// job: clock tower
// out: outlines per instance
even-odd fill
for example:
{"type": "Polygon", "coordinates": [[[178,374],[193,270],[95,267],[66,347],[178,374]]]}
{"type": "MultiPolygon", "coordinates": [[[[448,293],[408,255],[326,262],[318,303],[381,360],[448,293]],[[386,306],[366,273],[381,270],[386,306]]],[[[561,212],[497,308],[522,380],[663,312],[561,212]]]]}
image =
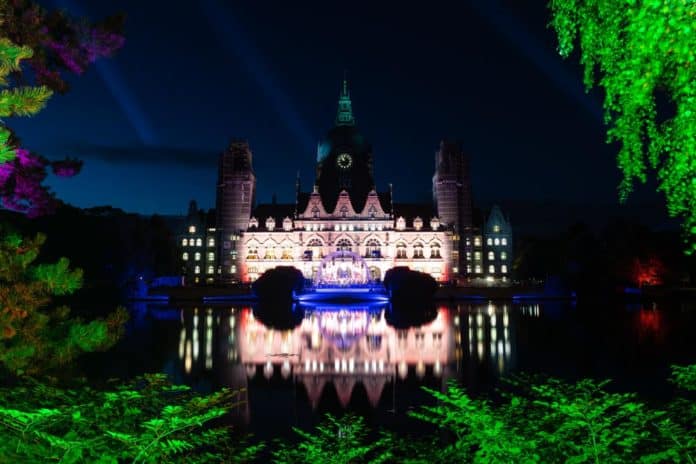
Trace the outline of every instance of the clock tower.
{"type": "Polygon", "coordinates": [[[348,191],[353,206],[356,211],[360,211],[364,205],[368,194],[375,187],[374,181],[372,151],[371,147],[357,130],[347,80],[343,79],[338,102],[338,108],[334,126],[328,133],[324,140],[319,143],[317,152],[316,183],[324,205],[328,211],[333,211],[339,195],[342,190],[348,191]]]}

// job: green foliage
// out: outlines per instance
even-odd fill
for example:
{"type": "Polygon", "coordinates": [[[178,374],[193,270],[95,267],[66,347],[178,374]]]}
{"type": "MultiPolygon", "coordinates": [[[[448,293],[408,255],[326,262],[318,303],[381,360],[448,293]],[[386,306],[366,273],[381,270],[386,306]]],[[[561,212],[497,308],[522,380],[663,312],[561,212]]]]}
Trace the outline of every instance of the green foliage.
{"type": "Polygon", "coordinates": [[[388,444],[393,442],[385,433],[376,438],[369,437],[367,428],[362,417],[351,415],[347,415],[339,419],[327,414],[324,422],[316,428],[314,434],[295,428],[293,429],[298,436],[300,441],[296,443],[279,442],[273,456],[274,462],[285,463],[325,463],[329,464],[372,463],[389,462],[392,457],[388,444]]]}
{"type": "Polygon", "coordinates": [[[32,239],[25,239],[16,234],[0,234],[0,365],[15,375],[44,373],[66,367],[79,353],[102,350],[111,347],[120,337],[127,314],[124,309],[119,309],[106,318],[87,322],[77,318],[70,318],[70,309],[64,306],[51,306],[52,296],[72,294],[82,286],[82,271],[70,269],[68,260],[64,258],[53,264],[35,264],[41,246],[45,240],[45,236],[39,235],[32,239]]]}
{"type": "Polygon", "coordinates": [[[219,422],[230,409],[239,403],[239,392],[225,389],[206,396],[195,394],[188,387],[171,385],[164,375],[147,375],[106,391],[95,390],[86,386],[70,389],[62,389],[39,383],[32,383],[10,389],[0,390],[0,462],[53,462],[70,463],[87,462],[110,463],[130,462],[137,463],[161,463],[250,462],[258,453],[263,445],[249,445],[243,440],[232,441],[229,428],[219,422]]]}
{"type": "Polygon", "coordinates": [[[696,3],[692,0],[550,0],[552,19],[550,25],[557,32],[560,55],[568,57],[578,44],[584,71],[584,81],[588,88],[598,84],[604,91],[605,122],[609,125],[608,140],[622,143],[618,156],[618,165],[624,176],[619,188],[621,200],[625,200],[635,181],[645,182],[648,169],[656,169],[659,189],[665,193],[669,214],[683,217],[683,226],[688,243],[687,254],[696,251],[696,3]]]}

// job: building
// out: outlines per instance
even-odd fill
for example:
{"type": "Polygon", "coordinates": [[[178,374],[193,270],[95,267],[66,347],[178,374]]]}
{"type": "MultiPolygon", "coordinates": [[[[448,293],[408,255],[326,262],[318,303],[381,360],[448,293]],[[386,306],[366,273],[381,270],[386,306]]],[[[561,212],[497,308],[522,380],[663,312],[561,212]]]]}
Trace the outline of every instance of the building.
{"type": "MultiPolygon", "coordinates": [[[[236,140],[220,155],[216,207],[217,214],[214,229],[216,248],[216,259],[205,263],[199,270],[206,275],[211,268],[219,282],[251,282],[267,270],[279,266],[295,266],[316,284],[360,284],[381,280],[389,268],[401,266],[428,273],[441,282],[464,278],[507,279],[510,271],[511,247],[501,254],[501,240],[512,243],[510,224],[498,209],[494,209],[485,224],[477,225],[474,220],[469,164],[460,144],[452,141],[442,141],[435,155],[432,204],[407,204],[395,202],[392,185],[379,189],[374,176],[372,148],[357,128],[347,81],[343,80],[335,123],[317,147],[315,177],[311,189],[304,192],[297,178],[295,203],[255,204],[256,179],[251,148],[246,141],[236,140]]],[[[182,260],[186,252],[190,263],[190,251],[182,249],[182,260]]]]}
{"type": "Polygon", "coordinates": [[[181,272],[184,277],[184,284],[189,285],[194,284],[213,283],[216,279],[219,269],[217,262],[218,254],[216,244],[216,229],[211,226],[211,216],[198,209],[196,202],[192,200],[189,205],[188,213],[182,227],[178,234],[177,239],[180,249],[181,272]]]}

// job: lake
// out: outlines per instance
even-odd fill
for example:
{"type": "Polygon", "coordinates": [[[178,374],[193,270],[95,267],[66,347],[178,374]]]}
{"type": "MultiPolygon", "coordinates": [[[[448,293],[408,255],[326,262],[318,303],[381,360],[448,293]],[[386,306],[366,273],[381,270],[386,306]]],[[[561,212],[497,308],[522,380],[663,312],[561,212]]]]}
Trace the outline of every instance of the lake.
{"type": "Polygon", "coordinates": [[[101,377],[126,377],[146,372],[166,372],[175,381],[204,392],[223,387],[246,390],[246,403],[233,410],[233,421],[239,430],[251,432],[263,439],[289,435],[292,426],[309,427],[317,423],[325,413],[355,412],[364,416],[370,424],[397,428],[417,426],[405,418],[408,411],[433,401],[421,387],[443,390],[450,381],[458,382],[474,395],[489,395],[499,386],[501,377],[522,372],[550,375],[572,380],[586,377],[614,379],[609,389],[639,392],[646,400],[657,401],[670,397],[672,390],[667,380],[670,364],[696,363],[694,335],[696,304],[679,302],[639,304],[608,303],[583,305],[570,302],[480,302],[435,305],[432,320],[415,327],[394,327],[385,307],[360,305],[296,307],[291,320],[274,327],[259,320],[252,306],[235,304],[174,307],[142,303],[129,305],[133,315],[124,339],[112,350],[91,360],[89,370],[101,377]]]}

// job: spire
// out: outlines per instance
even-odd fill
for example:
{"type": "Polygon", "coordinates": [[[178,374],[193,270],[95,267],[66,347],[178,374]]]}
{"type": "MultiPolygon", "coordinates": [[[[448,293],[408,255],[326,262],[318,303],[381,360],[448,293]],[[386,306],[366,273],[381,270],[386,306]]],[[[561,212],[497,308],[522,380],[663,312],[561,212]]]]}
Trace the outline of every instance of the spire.
{"type": "Polygon", "coordinates": [[[355,121],[352,111],[352,103],[350,97],[348,86],[348,81],[345,72],[338,103],[338,109],[336,119],[336,126],[355,126],[355,121]]]}

